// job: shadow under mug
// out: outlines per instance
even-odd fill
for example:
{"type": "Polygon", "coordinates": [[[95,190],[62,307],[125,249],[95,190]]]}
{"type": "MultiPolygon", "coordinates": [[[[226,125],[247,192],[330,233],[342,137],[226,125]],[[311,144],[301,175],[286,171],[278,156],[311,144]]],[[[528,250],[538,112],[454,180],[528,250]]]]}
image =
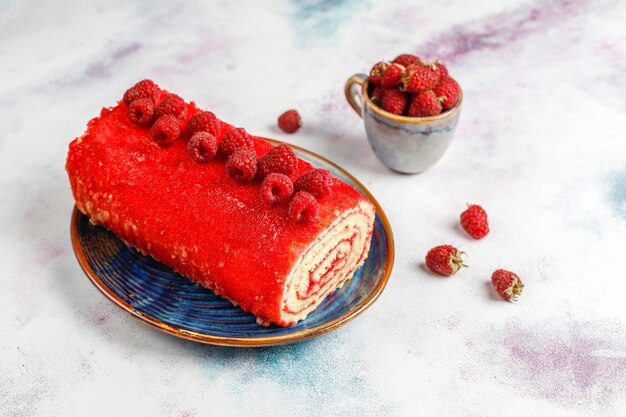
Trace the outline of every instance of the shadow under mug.
{"type": "Polygon", "coordinates": [[[344,90],[347,100],[357,114],[363,118],[367,137],[370,145],[379,159],[390,169],[402,173],[419,173],[425,171],[431,167],[443,156],[451,141],[459,119],[463,95],[461,90],[456,104],[450,109],[440,114],[429,117],[409,117],[396,115],[385,111],[373,103],[368,95],[369,83],[366,74],[356,74],[347,79],[344,90]]]}

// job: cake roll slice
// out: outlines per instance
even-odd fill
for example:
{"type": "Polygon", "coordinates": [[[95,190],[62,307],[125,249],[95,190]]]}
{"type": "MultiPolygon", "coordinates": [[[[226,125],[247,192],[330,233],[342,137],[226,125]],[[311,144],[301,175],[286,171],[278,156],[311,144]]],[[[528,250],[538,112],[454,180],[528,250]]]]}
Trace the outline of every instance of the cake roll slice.
{"type": "MultiPolygon", "coordinates": [[[[261,198],[259,177],[243,183],[230,177],[225,167],[226,158],[218,156],[206,163],[199,163],[191,158],[188,149],[190,118],[201,111],[192,103],[183,103],[184,107],[176,110],[183,133],[167,146],[157,143],[150,134],[151,125],[138,125],[129,121],[129,104],[123,100],[113,107],[102,109],[100,115],[89,122],[86,133],[70,143],[66,166],[77,208],[95,223],[110,229],[125,242],[255,315],[260,324],[291,325],[305,318],[331,293],[346,282],[363,263],[368,254],[375,215],[375,207],[354,188],[336,178],[331,178],[329,195],[318,199],[318,218],[307,223],[295,221],[289,214],[289,201],[278,204],[269,204],[261,198]]],[[[212,132],[219,143],[234,126],[215,118],[212,132]]],[[[268,141],[252,136],[254,150],[260,159],[274,146],[268,141]]],[[[298,158],[296,169],[289,177],[294,181],[315,167],[298,158]]],[[[168,92],[160,89],[154,98],[156,106],[168,96],[168,92]]]]}

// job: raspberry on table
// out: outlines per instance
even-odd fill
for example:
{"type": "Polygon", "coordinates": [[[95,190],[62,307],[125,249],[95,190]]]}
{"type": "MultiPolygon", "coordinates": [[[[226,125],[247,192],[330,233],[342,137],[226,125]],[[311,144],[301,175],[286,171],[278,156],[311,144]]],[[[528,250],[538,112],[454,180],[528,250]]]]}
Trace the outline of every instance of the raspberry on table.
{"type": "Polygon", "coordinates": [[[463,263],[462,256],[465,253],[460,251],[456,248],[450,245],[441,245],[433,248],[428,252],[425,259],[427,268],[431,271],[440,275],[449,276],[457,272],[462,267],[467,266],[463,263]]]}
{"type": "Polygon", "coordinates": [[[411,93],[418,93],[424,90],[431,89],[435,87],[439,81],[439,73],[433,69],[432,64],[417,63],[419,64],[413,64],[406,68],[402,81],[401,90],[411,93]]]}
{"type": "Polygon", "coordinates": [[[409,107],[408,114],[409,117],[429,117],[442,113],[442,106],[436,94],[431,90],[424,90],[415,96],[409,107]]]}
{"type": "Polygon", "coordinates": [[[245,129],[241,128],[233,128],[225,135],[219,145],[219,150],[223,155],[227,156],[232,154],[235,150],[239,148],[250,149],[254,149],[254,142],[251,136],[247,133],[245,129]]]}
{"type": "Polygon", "coordinates": [[[278,126],[283,132],[288,133],[294,133],[299,130],[302,125],[301,117],[296,109],[292,109],[283,113],[278,119],[278,126]]]}
{"type": "Polygon", "coordinates": [[[259,161],[258,168],[260,176],[264,177],[272,173],[280,173],[289,176],[294,173],[297,167],[298,160],[295,154],[289,145],[282,143],[270,149],[259,161]]]}
{"type": "Polygon", "coordinates": [[[383,74],[380,81],[380,86],[384,88],[392,88],[398,86],[402,80],[404,73],[405,69],[402,65],[394,63],[394,64],[389,65],[383,74]]]}
{"type": "Polygon", "coordinates": [[[392,63],[396,63],[406,68],[410,65],[416,64],[421,62],[419,57],[416,56],[411,54],[402,54],[398,56],[392,61],[392,63]]]}
{"type": "Polygon", "coordinates": [[[278,173],[271,173],[265,177],[261,185],[260,190],[261,198],[269,204],[277,204],[288,199],[294,191],[294,186],[291,180],[288,176],[278,173]]]}
{"type": "Polygon", "coordinates": [[[150,133],[153,141],[163,148],[170,145],[179,137],[181,128],[180,124],[181,124],[180,120],[176,117],[171,115],[166,115],[156,120],[156,121],[152,126],[150,133]]]}
{"type": "Polygon", "coordinates": [[[188,128],[191,134],[195,133],[199,131],[205,131],[211,134],[217,138],[218,134],[219,134],[221,125],[219,121],[213,113],[208,111],[203,111],[191,117],[188,123],[188,128]]]}
{"type": "Polygon", "coordinates": [[[323,198],[331,194],[332,186],[332,175],[327,169],[315,169],[304,173],[299,176],[294,183],[294,187],[295,191],[305,191],[313,195],[317,199],[323,198]]]}
{"type": "Polygon", "coordinates": [[[193,134],[187,145],[188,152],[192,160],[199,163],[207,163],[215,157],[218,148],[216,138],[211,133],[204,131],[200,131],[193,134]]]}
{"type": "Polygon", "coordinates": [[[230,155],[226,163],[226,169],[229,176],[235,180],[241,182],[246,182],[253,179],[257,170],[257,157],[254,149],[242,148],[236,148],[230,155]]]}
{"type": "Polygon", "coordinates": [[[185,101],[182,98],[175,94],[169,93],[157,107],[156,110],[156,117],[158,118],[164,115],[172,115],[177,117],[180,119],[184,118],[186,114],[187,108],[185,101]]]}
{"type": "Polygon", "coordinates": [[[480,205],[471,204],[460,216],[461,227],[472,237],[475,239],[482,239],[489,233],[489,229],[487,213],[485,211],[480,205]]]}
{"type": "Polygon", "coordinates": [[[453,107],[456,103],[459,97],[460,93],[460,88],[457,82],[451,77],[447,77],[442,79],[433,90],[437,97],[441,98],[441,102],[443,110],[448,110],[453,107]]]}
{"type": "Polygon", "coordinates": [[[316,220],[319,216],[319,204],[313,195],[304,191],[299,191],[293,195],[289,203],[288,212],[289,217],[294,221],[298,223],[310,223],[316,220]]]}
{"type": "Polygon", "coordinates": [[[494,287],[500,296],[502,298],[507,301],[516,301],[523,291],[524,285],[518,275],[510,271],[502,269],[499,269],[493,272],[491,280],[494,287]]]}
{"type": "Polygon", "coordinates": [[[130,122],[141,126],[145,126],[150,124],[154,118],[155,110],[154,101],[150,98],[139,98],[132,101],[129,106],[127,112],[127,117],[130,122]]]}
{"type": "Polygon", "coordinates": [[[386,111],[393,114],[399,115],[403,114],[407,105],[408,99],[407,95],[401,91],[397,89],[393,89],[391,90],[387,90],[382,100],[381,108],[386,111]]]}
{"type": "Polygon", "coordinates": [[[128,105],[133,101],[140,98],[148,98],[152,99],[154,103],[158,102],[161,91],[159,87],[151,80],[145,79],[140,81],[126,91],[123,97],[124,103],[128,105]]]}
{"type": "Polygon", "coordinates": [[[382,77],[386,69],[389,64],[385,62],[382,61],[375,64],[370,71],[369,77],[369,81],[372,85],[379,86],[381,82],[382,77]]]}

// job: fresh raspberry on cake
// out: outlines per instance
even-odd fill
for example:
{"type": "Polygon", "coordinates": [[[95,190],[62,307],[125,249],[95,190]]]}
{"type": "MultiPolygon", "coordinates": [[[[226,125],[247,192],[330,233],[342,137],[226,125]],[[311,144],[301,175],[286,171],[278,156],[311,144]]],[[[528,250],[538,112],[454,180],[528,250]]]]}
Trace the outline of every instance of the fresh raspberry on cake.
{"type": "Polygon", "coordinates": [[[462,267],[466,266],[463,262],[462,257],[463,253],[456,248],[450,245],[441,245],[431,249],[427,254],[425,259],[427,268],[431,271],[440,275],[449,276],[457,272],[462,267]]]}
{"type": "Polygon", "coordinates": [[[129,106],[127,112],[127,116],[129,121],[134,124],[142,126],[146,126],[150,124],[154,118],[155,110],[154,101],[150,98],[139,98],[132,101],[129,106]]]}
{"type": "Polygon", "coordinates": [[[158,118],[165,115],[172,115],[177,117],[180,119],[184,118],[186,114],[186,110],[187,106],[184,100],[176,94],[168,93],[161,103],[157,106],[156,111],[156,117],[158,118]]]}
{"type": "Polygon", "coordinates": [[[299,113],[294,108],[283,113],[278,119],[278,127],[286,133],[294,133],[299,130],[302,125],[302,121],[299,113]]]}
{"type": "Polygon", "coordinates": [[[219,149],[222,154],[226,156],[231,155],[235,150],[239,148],[248,149],[253,149],[254,145],[252,137],[247,133],[245,129],[241,128],[234,128],[229,131],[225,135],[219,145],[219,149]]]}
{"type": "Polygon", "coordinates": [[[375,64],[370,71],[369,77],[369,81],[372,85],[379,86],[381,82],[382,77],[389,64],[382,61],[375,64]]]}
{"type": "Polygon", "coordinates": [[[460,220],[462,227],[469,235],[475,239],[483,239],[489,232],[489,230],[487,214],[481,206],[472,204],[460,215],[460,220]]]}
{"type": "Polygon", "coordinates": [[[293,174],[297,166],[297,157],[289,145],[285,144],[280,144],[274,147],[259,160],[258,170],[261,177],[265,177],[271,173],[280,173],[289,176],[293,174]]]}
{"type": "Polygon", "coordinates": [[[319,204],[313,195],[304,191],[296,192],[291,199],[288,209],[289,216],[294,221],[298,223],[310,223],[316,220],[319,215],[319,204]]]}
{"type": "Polygon", "coordinates": [[[398,86],[402,80],[405,68],[401,65],[395,63],[388,66],[381,78],[380,85],[384,88],[392,88],[398,86]]]}
{"type": "Polygon", "coordinates": [[[221,128],[221,123],[216,117],[214,113],[207,111],[203,111],[191,117],[187,125],[190,132],[192,134],[199,131],[204,131],[208,132],[217,138],[221,128]]]}
{"type": "Polygon", "coordinates": [[[294,184],[295,191],[305,191],[313,195],[317,199],[321,199],[330,195],[332,187],[332,175],[327,169],[315,169],[304,173],[297,178],[294,184]]]}
{"type": "Polygon", "coordinates": [[[170,115],[165,115],[158,119],[153,125],[150,132],[153,141],[162,147],[166,147],[172,144],[180,135],[180,121],[177,117],[170,115]]]}
{"type": "Polygon", "coordinates": [[[420,60],[417,56],[410,54],[402,54],[398,56],[392,61],[392,63],[396,63],[403,66],[405,68],[409,66],[420,62],[420,60]]]}
{"type": "Polygon", "coordinates": [[[439,81],[439,73],[433,69],[432,65],[420,63],[411,65],[407,68],[403,77],[401,89],[404,91],[411,93],[418,93],[424,90],[431,89],[435,87],[439,81]]]}
{"type": "Polygon", "coordinates": [[[218,147],[216,139],[213,135],[205,131],[200,131],[193,134],[187,145],[188,152],[190,156],[195,162],[202,163],[206,163],[212,160],[216,155],[218,147]]]}
{"type": "Polygon", "coordinates": [[[257,168],[257,157],[254,149],[240,148],[236,148],[229,157],[226,164],[226,168],[229,176],[237,181],[244,182],[252,180],[256,174],[257,168]]]}
{"type": "Polygon", "coordinates": [[[442,106],[435,93],[431,90],[424,90],[414,97],[410,105],[408,112],[408,117],[428,117],[440,114],[442,110],[442,106]]]}
{"type": "Polygon", "coordinates": [[[261,197],[267,204],[277,204],[286,200],[290,197],[294,190],[294,186],[290,178],[284,174],[276,173],[271,173],[265,177],[261,185],[260,191],[261,193],[261,197]]]}
{"type": "Polygon", "coordinates": [[[403,114],[407,105],[408,99],[407,95],[401,91],[397,89],[387,90],[382,100],[381,106],[384,110],[393,114],[399,115],[403,114]]]}
{"type": "Polygon", "coordinates": [[[459,97],[460,92],[460,88],[457,82],[451,77],[448,77],[441,80],[433,90],[437,97],[441,98],[441,102],[443,110],[447,110],[453,107],[456,103],[459,97]]]}
{"type": "Polygon", "coordinates": [[[123,100],[125,104],[129,105],[135,100],[141,98],[148,98],[152,99],[154,103],[158,102],[160,96],[161,90],[152,80],[146,79],[137,83],[132,87],[126,91],[124,95],[123,100]]]}

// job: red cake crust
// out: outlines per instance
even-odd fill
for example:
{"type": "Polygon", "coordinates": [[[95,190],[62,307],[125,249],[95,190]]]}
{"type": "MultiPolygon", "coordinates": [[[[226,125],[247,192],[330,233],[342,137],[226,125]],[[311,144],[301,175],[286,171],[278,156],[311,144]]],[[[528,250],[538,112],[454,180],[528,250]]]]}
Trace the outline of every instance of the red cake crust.
{"type": "MultiPolygon", "coordinates": [[[[319,200],[319,220],[308,224],[295,223],[287,214],[287,204],[269,205],[262,200],[259,192],[260,182],[240,183],[227,176],[224,159],[216,158],[205,165],[194,162],[188,155],[185,138],[179,138],[171,146],[162,148],[151,140],[149,127],[140,127],[130,123],[125,115],[129,106],[120,101],[115,107],[102,109],[100,116],[90,121],[85,134],[71,142],[66,167],[78,209],[97,223],[109,228],[128,244],[136,247],[196,282],[222,295],[258,317],[260,322],[289,326],[305,316],[329,293],[348,279],[368,254],[375,208],[356,189],[333,177],[331,195],[319,200]],[[354,215],[358,217],[358,225],[352,225],[354,215]],[[333,230],[338,226],[346,231],[333,230]]],[[[254,146],[259,158],[269,151],[273,144],[255,137],[254,146]]],[[[291,180],[314,168],[301,158],[291,180]]],[[[216,138],[219,142],[232,126],[221,121],[221,128],[216,138]]],[[[186,120],[200,111],[193,102],[187,105],[186,120]]],[[[163,90],[161,99],[168,93],[163,90]]]]}

